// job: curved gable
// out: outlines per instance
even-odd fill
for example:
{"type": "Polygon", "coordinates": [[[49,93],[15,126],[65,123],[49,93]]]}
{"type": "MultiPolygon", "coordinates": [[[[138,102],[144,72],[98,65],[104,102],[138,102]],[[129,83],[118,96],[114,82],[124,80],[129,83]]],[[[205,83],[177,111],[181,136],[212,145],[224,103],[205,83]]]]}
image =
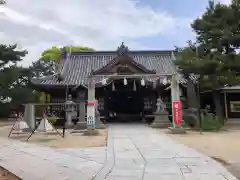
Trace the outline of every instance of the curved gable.
{"type": "Polygon", "coordinates": [[[116,57],[112,58],[114,59],[108,63],[104,66],[92,72],[92,74],[96,75],[97,74],[107,74],[120,73],[118,74],[127,73],[127,74],[142,73],[155,74],[156,72],[155,70],[149,69],[141,64],[136,62],[133,57],[129,56],[129,52],[130,52],[127,46],[123,45],[125,44],[123,42],[118,48],[116,54],[117,54],[116,57]]]}

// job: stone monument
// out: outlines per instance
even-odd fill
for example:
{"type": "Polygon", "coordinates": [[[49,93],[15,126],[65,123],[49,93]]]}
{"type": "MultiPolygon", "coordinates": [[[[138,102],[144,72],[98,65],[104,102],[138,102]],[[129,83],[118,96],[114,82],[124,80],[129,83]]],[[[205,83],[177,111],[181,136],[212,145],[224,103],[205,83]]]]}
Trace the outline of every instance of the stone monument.
{"type": "Polygon", "coordinates": [[[100,113],[98,109],[98,102],[96,99],[95,117],[95,128],[98,129],[105,129],[106,127],[102,122],[100,119],[100,113]]]}
{"type": "Polygon", "coordinates": [[[36,125],[35,122],[35,106],[32,104],[27,104],[25,105],[24,118],[23,118],[24,120],[28,125],[31,129],[34,129],[36,125]]]}
{"type": "Polygon", "coordinates": [[[76,124],[74,128],[73,133],[80,133],[86,131],[87,127],[86,116],[85,118],[86,113],[85,100],[85,93],[83,92],[79,92],[78,96],[79,110],[79,115],[78,119],[79,118],[77,123],[76,124]]]}
{"type": "Polygon", "coordinates": [[[166,110],[166,106],[164,102],[162,101],[160,97],[157,100],[156,107],[157,105],[156,112],[154,114],[154,120],[150,126],[150,127],[155,128],[169,128],[167,127],[171,126],[171,122],[169,121],[168,112],[166,110]]]}

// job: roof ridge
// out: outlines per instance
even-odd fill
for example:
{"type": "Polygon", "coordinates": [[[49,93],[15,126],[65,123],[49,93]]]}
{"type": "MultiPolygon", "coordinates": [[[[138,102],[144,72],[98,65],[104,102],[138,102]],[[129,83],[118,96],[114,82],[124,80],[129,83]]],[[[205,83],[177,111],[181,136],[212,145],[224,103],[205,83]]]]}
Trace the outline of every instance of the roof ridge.
{"type": "MultiPolygon", "coordinates": [[[[129,55],[134,54],[147,54],[151,53],[156,54],[168,54],[170,55],[176,51],[174,50],[133,50],[128,52],[129,55]]],[[[71,52],[71,55],[90,55],[99,54],[106,55],[110,54],[113,55],[117,55],[117,51],[80,51],[82,52],[78,51],[80,52],[71,52]]],[[[66,55],[66,53],[62,53],[62,55],[66,55]]]]}

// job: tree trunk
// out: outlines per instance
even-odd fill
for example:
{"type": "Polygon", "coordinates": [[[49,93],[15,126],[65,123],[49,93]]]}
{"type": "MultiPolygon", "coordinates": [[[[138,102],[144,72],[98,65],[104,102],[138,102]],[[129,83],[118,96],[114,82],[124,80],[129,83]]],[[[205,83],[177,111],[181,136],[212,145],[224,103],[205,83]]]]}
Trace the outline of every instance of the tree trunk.
{"type": "Polygon", "coordinates": [[[220,92],[216,90],[213,91],[213,96],[215,107],[215,112],[218,119],[221,124],[224,124],[224,118],[223,109],[221,103],[221,101],[220,92]]]}
{"type": "Polygon", "coordinates": [[[223,107],[222,109],[221,99],[220,92],[217,90],[215,90],[219,87],[218,85],[218,81],[217,76],[213,74],[213,75],[210,76],[213,87],[213,97],[215,108],[215,112],[216,116],[219,121],[219,122],[223,124],[224,122],[223,107]]]}
{"type": "Polygon", "coordinates": [[[192,80],[188,79],[187,86],[187,96],[188,104],[189,108],[194,108],[198,109],[200,106],[199,107],[198,97],[196,91],[195,85],[192,80]]]}

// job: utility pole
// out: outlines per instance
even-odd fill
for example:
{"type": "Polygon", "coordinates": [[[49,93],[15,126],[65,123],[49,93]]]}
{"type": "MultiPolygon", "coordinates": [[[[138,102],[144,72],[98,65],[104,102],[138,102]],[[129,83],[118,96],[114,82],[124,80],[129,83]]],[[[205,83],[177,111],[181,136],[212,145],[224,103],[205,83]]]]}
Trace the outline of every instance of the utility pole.
{"type": "MultiPolygon", "coordinates": [[[[197,114],[198,112],[199,126],[200,130],[200,134],[202,134],[202,124],[201,109],[200,111],[201,107],[201,103],[200,88],[200,75],[198,75],[197,82],[196,81],[197,85],[197,93],[198,103],[198,107],[197,107],[198,109],[197,114]]],[[[197,43],[196,50],[196,56],[199,60],[199,47],[197,43]]]]}
{"type": "MultiPolygon", "coordinates": [[[[63,69],[63,73],[69,74],[71,57],[72,49],[71,44],[69,47],[69,53],[67,49],[67,55],[64,65],[63,69]]],[[[69,87],[69,83],[67,80],[66,84],[67,82],[66,87],[66,94],[65,97],[67,102],[68,99],[69,87]]]]}

